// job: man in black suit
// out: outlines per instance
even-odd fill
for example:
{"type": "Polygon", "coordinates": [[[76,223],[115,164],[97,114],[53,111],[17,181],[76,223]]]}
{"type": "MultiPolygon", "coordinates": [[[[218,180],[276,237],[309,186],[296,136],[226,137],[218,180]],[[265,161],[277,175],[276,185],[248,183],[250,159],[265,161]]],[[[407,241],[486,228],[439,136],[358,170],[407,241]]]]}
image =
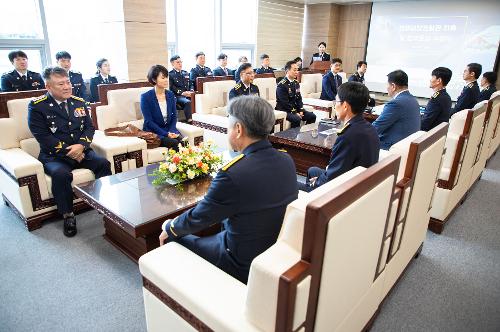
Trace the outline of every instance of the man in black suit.
{"type": "Polygon", "coordinates": [[[342,60],[339,58],[333,58],[331,61],[331,70],[327,74],[323,76],[322,83],[322,91],[319,99],[325,100],[334,101],[336,96],[338,87],[342,84],[342,78],[339,74],[340,71],[342,71],[342,60]]]}
{"type": "Polygon", "coordinates": [[[483,89],[482,91],[481,89],[479,101],[488,100],[490,99],[493,93],[497,91],[495,86],[497,81],[497,73],[493,72],[484,72],[481,81],[481,86],[483,89]]]}
{"type": "Polygon", "coordinates": [[[195,54],[196,62],[197,63],[195,67],[191,69],[190,74],[190,86],[191,90],[196,91],[197,91],[196,80],[197,77],[200,77],[213,76],[213,72],[210,68],[205,66],[205,55],[203,52],[199,52],[195,54]]]}
{"type": "Polygon", "coordinates": [[[337,116],[344,124],[343,128],[337,133],[338,136],[332,148],[331,157],[326,170],[316,167],[309,168],[307,174],[306,184],[298,182],[299,189],[308,192],[320,186],[354,168],[359,166],[368,167],[373,165],[377,162],[379,157],[380,143],[377,132],[374,127],[363,118],[363,113],[369,100],[369,91],[365,86],[357,82],[347,82],[339,87],[336,99],[336,104],[335,109],[337,116]]]}
{"type": "Polygon", "coordinates": [[[421,126],[421,130],[428,131],[443,122],[448,122],[450,116],[449,115],[451,108],[451,98],[447,92],[446,87],[452,76],[452,71],[445,67],[438,67],[433,70],[431,74],[430,87],[433,89],[434,93],[427,103],[425,111],[422,118],[421,126]]]}
{"type": "Polygon", "coordinates": [[[481,74],[482,70],[482,66],[477,63],[470,63],[464,70],[463,75],[463,79],[467,82],[456,102],[455,107],[450,114],[450,116],[456,113],[465,109],[472,109],[479,100],[480,93],[478,84],[477,80],[481,74]]]}
{"type": "Polygon", "coordinates": [[[325,42],[321,42],[318,44],[318,48],[319,52],[318,53],[314,53],[311,59],[310,65],[311,64],[315,61],[330,61],[330,54],[326,53],[326,44],[325,42]]]}
{"type": "Polygon", "coordinates": [[[23,91],[44,89],[45,87],[44,81],[39,73],[28,70],[28,57],[26,53],[20,50],[9,52],[8,56],[9,60],[14,67],[14,70],[4,73],[1,78],[1,87],[0,91],[5,92],[23,91]]]}
{"type": "Polygon", "coordinates": [[[229,76],[234,75],[234,72],[230,69],[227,68],[227,64],[228,58],[226,54],[222,53],[218,55],[217,59],[219,62],[219,66],[214,69],[213,74],[215,76],[229,76]]]}
{"type": "Polygon", "coordinates": [[[261,67],[255,70],[256,74],[260,74],[273,73],[277,69],[270,67],[270,60],[269,55],[265,54],[262,54],[260,57],[261,63],[261,67]]]}
{"type": "Polygon", "coordinates": [[[170,62],[173,68],[169,73],[169,88],[174,94],[176,98],[176,102],[178,107],[183,110],[187,123],[192,122],[192,106],[190,98],[191,95],[188,84],[185,79],[190,77],[186,70],[182,70],[182,61],[179,55],[175,55],[170,58],[170,62]]]}
{"type": "Polygon", "coordinates": [[[242,153],[221,169],[213,180],[205,197],[196,206],[172,220],[166,220],[162,226],[162,232],[159,238],[161,246],[166,241],[176,241],[245,284],[247,282],[250,265],[253,259],[275,243],[281,228],[287,205],[298,197],[294,162],[289,155],[273,148],[267,138],[275,123],[274,113],[270,104],[257,96],[242,96],[231,101],[228,107],[229,121],[227,137],[232,149],[242,153]],[[223,223],[225,229],[214,236],[202,237],[190,235],[217,223],[223,223]]]}

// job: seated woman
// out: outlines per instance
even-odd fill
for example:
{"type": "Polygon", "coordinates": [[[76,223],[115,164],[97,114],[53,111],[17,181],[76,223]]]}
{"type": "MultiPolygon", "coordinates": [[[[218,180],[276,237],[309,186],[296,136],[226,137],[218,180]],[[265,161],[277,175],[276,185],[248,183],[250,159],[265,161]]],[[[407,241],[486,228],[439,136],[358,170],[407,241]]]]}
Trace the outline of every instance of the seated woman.
{"type": "Polygon", "coordinates": [[[161,146],[178,150],[178,144],[182,142],[183,137],[176,128],[177,120],[176,100],[173,92],[167,90],[169,82],[167,68],[161,65],[153,65],[149,71],[147,76],[148,80],[154,87],[154,88],[142,94],[140,105],[144,120],[143,130],[156,133],[161,139],[161,146]]]}
{"type": "Polygon", "coordinates": [[[90,98],[90,102],[99,102],[98,87],[99,84],[105,84],[118,83],[117,78],[109,75],[110,73],[110,65],[108,59],[103,58],[98,60],[96,64],[97,69],[96,76],[91,78],[90,83],[90,90],[91,94],[90,98]]]}

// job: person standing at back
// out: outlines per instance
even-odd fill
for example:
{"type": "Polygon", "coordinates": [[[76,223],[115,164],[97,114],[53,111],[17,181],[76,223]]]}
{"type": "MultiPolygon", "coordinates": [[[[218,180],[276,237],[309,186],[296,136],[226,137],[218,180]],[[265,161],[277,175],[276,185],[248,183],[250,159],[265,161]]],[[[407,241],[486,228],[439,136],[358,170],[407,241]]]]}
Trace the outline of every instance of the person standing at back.
{"type": "Polygon", "coordinates": [[[397,70],[388,74],[387,93],[393,99],[385,104],[381,114],[372,124],[377,131],[381,142],[381,148],[387,150],[394,144],[414,133],[420,130],[420,114],[419,105],[416,99],[408,90],[408,76],[403,70],[397,70]]]}

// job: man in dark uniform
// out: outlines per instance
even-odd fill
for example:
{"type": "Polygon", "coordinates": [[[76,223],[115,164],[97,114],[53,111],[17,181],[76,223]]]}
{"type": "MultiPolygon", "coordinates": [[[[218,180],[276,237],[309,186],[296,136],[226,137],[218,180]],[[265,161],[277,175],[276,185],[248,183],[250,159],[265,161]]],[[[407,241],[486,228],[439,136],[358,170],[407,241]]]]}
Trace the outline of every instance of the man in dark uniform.
{"type": "Polygon", "coordinates": [[[196,78],[199,77],[213,76],[212,70],[208,67],[205,67],[205,54],[202,52],[198,52],[195,56],[197,65],[193,68],[191,69],[190,74],[190,86],[191,90],[196,91],[197,91],[196,82],[196,78]]]}
{"type": "Polygon", "coordinates": [[[247,63],[249,62],[246,56],[240,56],[238,59],[238,64],[235,70],[234,74],[234,78],[236,82],[240,79],[240,66],[245,63],[247,63]]]}
{"type": "Polygon", "coordinates": [[[300,126],[301,121],[305,121],[307,124],[316,122],[316,116],[314,113],[304,110],[302,99],[300,92],[300,85],[296,80],[298,72],[298,65],[293,61],[288,61],[285,66],[285,70],[286,76],[277,84],[276,95],[277,101],[275,109],[288,113],[286,118],[291,124],[291,128],[300,126]]]}
{"type": "Polygon", "coordinates": [[[190,95],[188,83],[186,81],[186,77],[190,77],[187,71],[182,70],[182,61],[179,55],[175,55],[170,58],[170,62],[173,68],[169,73],[169,88],[174,94],[176,98],[176,103],[184,112],[185,117],[187,122],[192,122],[192,106],[191,101],[189,97],[190,95]]]}
{"type": "Polygon", "coordinates": [[[481,89],[479,101],[488,100],[490,99],[493,93],[497,91],[495,86],[497,81],[497,73],[493,72],[484,72],[481,81],[481,86],[483,89],[482,91],[481,89]]]}
{"type": "Polygon", "coordinates": [[[334,101],[336,96],[338,87],[342,84],[342,78],[339,74],[340,71],[342,71],[342,60],[339,58],[333,58],[331,61],[331,69],[328,73],[323,76],[322,83],[322,89],[320,99],[325,100],[334,101]]]}
{"type": "MultiPolygon", "coordinates": [[[[367,62],[365,61],[359,61],[357,64],[357,70],[354,74],[349,77],[348,81],[351,82],[358,82],[364,84],[365,84],[365,80],[364,76],[366,72],[367,68],[367,62]]],[[[368,106],[373,107],[375,106],[375,100],[371,96],[368,103],[368,106]]]]}
{"type": "Polygon", "coordinates": [[[379,157],[380,143],[377,132],[374,127],[363,118],[363,112],[368,102],[369,94],[367,87],[357,82],[348,82],[340,85],[336,98],[336,104],[335,109],[337,116],[344,124],[343,128],[337,133],[338,136],[332,149],[331,157],[326,170],[316,167],[309,168],[307,174],[306,184],[298,182],[299,189],[309,192],[314,189],[358,166],[369,167],[377,163],[379,157]]]}
{"type": "Polygon", "coordinates": [[[330,54],[326,53],[326,44],[325,42],[321,42],[318,44],[318,48],[319,52],[318,53],[314,53],[311,59],[310,65],[311,64],[315,61],[330,61],[330,54]]]}
{"type": "Polygon", "coordinates": [[[229,96],[229,100],[239,96],[246,95],[255,95],[259,96],[259,90],[257,86],[253,84],[253,81],[255,74],[252,67],[250,63],[246,63],[240,66],[241,72],[241,77],[237,84],[230,90],[229,96]]]}
{"type": "Polygon", "coordinates": [[[28,70],[28,57],[26,53],[20,50],[9,52],[8,57],[15,69],[2,75],[1,80],[1,87],[0,91],[5,92],[23,91],[44,89],[45,85],[41,76],[39,73],[28,70]]]}
{"type": "Polygon", "coordinates": [[[71,71],[71,55],[65,51],[61,51],[56,53],[55,58],[56,56],[57,66],[61,67],[67,71],[73,90],[73,95],[81,98],[87,101],[86,87],[81,72],[71,71]]]}
{"type": "Polygon", "coordinates": [[[261,67],[255,70],[257,71],[254,71],[258,74],[275,73],[273,72],[277,69],[270,67],[270,60],[269,55],[265,54],[262,54],[260,57],[261,63],[261,67]]]}
{"type": "Polygon", "coordinates": [[[472,109],[479,100],[480,93],[478,84],[477,80],[481,74],[482,70],[482,66],[477,63],[470,63],[464,70],[463,75],[463,79],[467,82],[456,102],[455,107],[450,113],[450,117],[454,114],[465,109],[472,109]]]}
{"type": "Polygon", "coordinates": [[[242,96],[231,101],[228,107],[229,119],[228,140],[232,148],[242,153],[221,169],[213,180],[205,197],[193,208],[172,220],[166,220],[162,226],[162,233],[159,238],[161,246],[166,241],[176,241],[242,282],[247,282],[250,265],[253,259],[275,243],[281,228],[287,205],[298,197],[294,162],[290,156],[273,148],[267,138],[274,125],[275,119],[271,104],[257,96],[242,96]],[[222,222],[225,230],[215,235],[201,238],[190,234],[195,233],[210,226],[222,222]]]}
{"type": "Polygon", "coordinates": [[[28,107],[28,125],[33,135],[40,145],[39,159],[44,166],[45,173],[52,177],[52,191],[59,213],[63,215],[64,221],[64,234],[70,238],[77,233],[76,222],[73,212],[73,193],[71,183],[73,179],[72,170],[79,168],[86,168],[92,170],[96,178],[112,174],[109,161],[97,155],[90,147],[94,133],[94,129],[83,99],[71,95],[72,89],[67,71],[60,67],[49,67],[44,70],[43,75],[48,93],[31,101],[28,107]]]}
{"type": "Polygon", "coordinates": [[[222,53],[218,55],[217,60],[218,60],[220,65],[214,69],[213,74],[215,76],[230,76],[234,75],[234,74],[233,70],[227,68],[227,64],[228,58],[226,54],[222,53]]]}
{"type": "Polygon", "coordinates": [[[451,108],[451,98],[447,92],[446,87],[452,76],[452,71],[445,67],[438,67],[433,70],[431,74],[430,86],[434,91],[434,93],[427,103],[425,111],[422,118],[421,126],[421,130],[428,131],[443,122],[448,122],[450,116],[449,115],[451,108]]]}

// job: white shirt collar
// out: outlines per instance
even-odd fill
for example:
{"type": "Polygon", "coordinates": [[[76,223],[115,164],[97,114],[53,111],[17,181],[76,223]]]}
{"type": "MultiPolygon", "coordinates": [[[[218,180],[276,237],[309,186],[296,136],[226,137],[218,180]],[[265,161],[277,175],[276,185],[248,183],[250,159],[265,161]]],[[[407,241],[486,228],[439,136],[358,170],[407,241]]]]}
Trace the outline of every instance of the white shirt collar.
{"type": "Polygon", "coordinates": [[[405,89],[401,91],[396,94],[393,98],[394,99],[396,99],[400,94],[404,92],[409,91],[408,89],[405,89]]]}
{"type": "Polygon", "coordinates": [[[67,102],[67,100],[61,100],[63,101],[56,99],[49,91],[49,95],[55,100],[58,105],[59,105],[63,102],[67,102]]]}
{"type": "Polygon", "coordinates": [[[103,80],[108,79],[109,81],[109,75],[103,75],[101,72],[100,75],[101,76],[103,80]]]}
{"type": "Polygon", "coordinates": [[[248,89],[250,87],[251,83],[247,85],[242,81],[242,83],[245,87],[246,88],[248,89]]]}
{"type": "Polygon", "coordinates": [[[16,70],[16,71],[19,75],[20,76],[22,77],[23,75],[27,77],[28,76],[28,72],[27,70],[25,74],[24,74],[16,70]]]}

